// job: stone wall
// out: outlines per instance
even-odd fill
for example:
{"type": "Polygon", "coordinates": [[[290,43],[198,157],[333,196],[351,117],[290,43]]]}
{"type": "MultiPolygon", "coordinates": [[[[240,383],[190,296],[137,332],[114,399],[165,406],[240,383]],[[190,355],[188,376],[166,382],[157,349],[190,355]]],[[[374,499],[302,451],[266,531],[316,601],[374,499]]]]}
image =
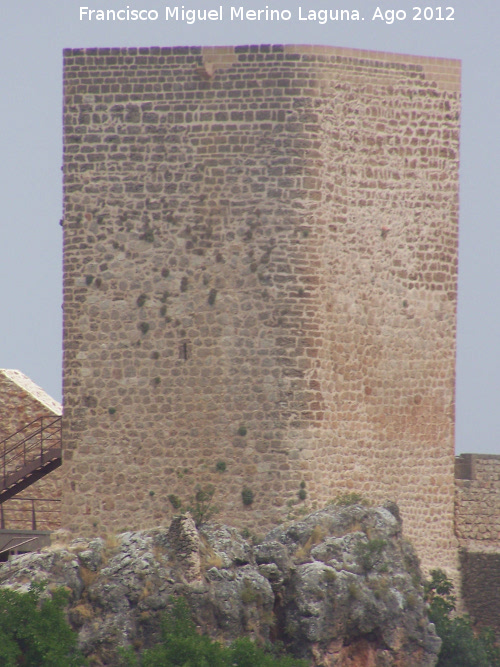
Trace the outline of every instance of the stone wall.
{"type": "Polygon", "coordinates": [[[0,369],[0,441],[21,429],[39,417],[46,415],[62,415],[62,406],[21,372],[17,370],[0,369]]]}
{"type": "Polygon", "coordinates": [[[456,551],[453,533],[453,438],[458,209],[458,167],[460,63],[454,61],[322,47],[254,46],[221,48],[66,49],[64,71],[64,525],[85,534],[157,525],[174,512],[168,496],[188,505],[198,487],[215,486],[214,502],[225,522],[259,531],[309,507],[321,506],[340,493],[356,492],[375,500],[391,498],[401,506],[406,534],[415,542],[425,565],[456,569],[456,551]]]}
{"type": "MultiPolygon", "coordinates": [[[[0,370],[0,440],[9,437],[41,416],[58,416],[62,414],[62,406],[19,370],[0,370]]],[[[2,507],[6,528],[32,528],[32,505],[31,498],[38,499],[35,506],[39,522],[38,528],[42,530],[51,530],[60,527],[60,503],[52,502],[61,498],[61,470],[56,470],[4,503],[2,507]]]]}
{"type": "Polygon", "coordinates": [[[460,566],[462,582],[461,595],[467,611],[475,622],[480,626],[492,627],[496,634],[500,639],[500,552],[470,552],[464,549],[460,554],[460,566]]]}
{"type": "Polygon", "coordinates": [[[456,458],[456,502],[455,517],[456,533],[460,546],[472,551],[486,551],[491,550],[500,551],[500,455],[463,454],[456,458]]]}
{"type": "Polygon", "coordinates": [[[493,627],[500,638],[500,459],[500,455],[463,454],[456,458],[455,468],[456,484],[455,524],[457,537],[461,548],[460,563],[462,586],[461,594],[468,612],[479,624],[493,627]]]}

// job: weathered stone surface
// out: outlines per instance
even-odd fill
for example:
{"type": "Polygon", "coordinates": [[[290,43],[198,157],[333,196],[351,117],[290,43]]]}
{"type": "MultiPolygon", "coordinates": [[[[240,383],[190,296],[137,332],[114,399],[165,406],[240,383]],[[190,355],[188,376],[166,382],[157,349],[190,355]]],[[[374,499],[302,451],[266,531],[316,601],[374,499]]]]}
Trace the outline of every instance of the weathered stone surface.
{"type": "MultiPolygon", "coordinates": [[[[34,424],[35,420],[45,418],[44,425],[62,414],[62,406],[19,370],[0,369],[0,439],[12,437],[4,446],[8,449],[27,437],[27,431],[23,436],[11,437],[17,432],[33,423],[32,433],[40,428],[41,422],[34,424]]],[[[38,530],[54,530],[60,527],[61,472],[59,469],[44,477],[2,504],[3,526],[8,529],[31,529],[33,525],[33,512],[32,497],[37,499],[34,505],[36,521],[38,530]]],[[[11,460],[12,469],[18,468],[18,461],[12,457],[7,458],[11,460]]],[[[5,472],[9,471],[9,465],[5,472]]]]}
{"type": "Polygon", "coordinates": [[[180,516],[174,518],[170,526],[168,537],[169,542],[175,555],[175,559],[185,580],[189,582],[199,580],[201,575],[200,548],[200,538],[194,522],[191,517],[180,516]]]}
{"type": "Polygon", "coordinates": [[[257,45],[248,47],[82,49],[64,51],[64,483],[63,526],[87,536],[149,528],[173,518],[172,496],[188,508],[198,485],[212,484],[221,522],[261,534],[286,519],[293,503],[313,511],[341,493],[358,491],[378,503],[390,496],[399,503],[406,529],[426,567],[438,565],[451,572],[458,566],[453,529],[453,443],[458,214],[458,160],[460,104],[460,62],[451,60],[316,46],[257,45]],[[251,506],[242,501],[245,489],[253,495],[251,506]]]}
{"type": "Polygon", "coordinates": [[[500,551],[500,455],[462,454],[456,461],[456,492],[455,515],[456,532],[460,546],[472,552],[500,551]]]}
{"type": "Polygon", "coordinates": [[[466,610],[478,624],[492,627],[500,639],[500,455],[463,454],[456,458],[455,473],[456,477],[455,520],[456,533],[461,550],[460,557],[462,583],[460,589],[466,610]]]}
{"type": "Polygon", "coordinates": [[[25,590],[31,581],[47,580],[50,585],[66,585],[72,592],[69,620],[78,631],[82,647],[94,665],[117,665],[116,646],[149,646],[158,638],[160,614],[169,607],[171,596],[184,595],[201,630],[227,642],[246,634],[259,641],[282,640],[295,655],[307,658],[312,666],[337,667],[368,665],[387,667],[433,667],[440,643],[426,617],[418,561],[411,545],[403,539],[397,508],[356,506],[339,508],[332,506],[270,532],[257,546],[244,539],[234,528],[212,524],[197,530],[190,516],[176,517],[170,527],[140,532],[127,532],[112,539],[74,540],[66,547],[54,547],[42,553],[16,557],[0,568],[0,584],[25,590]]]}

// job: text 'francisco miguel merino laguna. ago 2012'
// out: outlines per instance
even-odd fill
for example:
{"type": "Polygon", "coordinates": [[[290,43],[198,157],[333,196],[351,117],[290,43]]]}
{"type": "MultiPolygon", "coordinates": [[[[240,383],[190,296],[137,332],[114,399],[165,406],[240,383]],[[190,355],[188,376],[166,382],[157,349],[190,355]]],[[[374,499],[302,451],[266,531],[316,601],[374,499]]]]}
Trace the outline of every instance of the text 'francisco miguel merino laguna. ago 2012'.
{"type": "Polygon", "coordinates": [[[165,6],[164,12],[153,9],[134,9],[128,5],[121,9],[92,9],[86,6],[79,6],[79,21],[156,21],[160,20],[184,22],[189,25],[204,21],[237,21],[262,22],[313,21],[322,25],[337,21],[381,21],[387,24],[409,20],[416,21],[454,21],[455,9],[451,6],[423,7],[415,6],[410,13],[402,9],[382,8],[377,6],[369,16],[356,9],[335,9],[313,8],[271,9],[267,6],[258,9],[241,6],[219,7],[200,9],[188,8],[184,6],[165,6]]]}

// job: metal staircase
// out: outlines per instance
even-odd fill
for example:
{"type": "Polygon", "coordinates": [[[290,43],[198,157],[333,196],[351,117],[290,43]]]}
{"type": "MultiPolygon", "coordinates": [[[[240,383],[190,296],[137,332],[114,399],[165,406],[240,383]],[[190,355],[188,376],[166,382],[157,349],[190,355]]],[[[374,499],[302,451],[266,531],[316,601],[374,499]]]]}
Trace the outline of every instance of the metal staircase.
{"type": "Polygon", "coordinates": [[[49,415],[38,418],[18,431],[0,441],[0,504],[11,498],[61,465],[62,416],[49,415]]]}

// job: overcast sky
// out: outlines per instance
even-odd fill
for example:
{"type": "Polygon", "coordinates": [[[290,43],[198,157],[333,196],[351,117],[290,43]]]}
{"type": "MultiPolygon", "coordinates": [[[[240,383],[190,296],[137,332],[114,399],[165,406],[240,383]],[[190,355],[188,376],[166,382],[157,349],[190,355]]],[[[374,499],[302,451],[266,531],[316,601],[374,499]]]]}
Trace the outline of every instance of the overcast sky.
{"type": "Polygon", "coordinates": [[[291,13],[289,21],[229,21],[231,6],[252,10],[265,9],[266,1],[197,0],[176,5],[167,1],[59,0],[3,0],[0,10],[1,89],[0,112],[1,169],[0,266],[0,367],[20,369],[55,398],[61,401],[62,254],[61,201],[62,119],[62,49],[66,47],[212,45],[260,43],[319,44],[461,59],[462,63],[462,92],[458,342],[456,404],[456,451],[500,454],[500,156],[500,45],[500,5],[497,0],[451,0],[447,3],[396,0],[381,4],[374,0],[268,0],[266,7],[291,13]],[[216,9],[223,5],[223,21],[195,22],[165,20],[165,6],[216,9]],[[148,10],[151,20],[158,12],[158,20],[106,21],[88,20],[89,10],[80,21],[80,8],[148,10]],[[364,20],[321,23],[313,20],[299,20],[299,6],[303,18],[312,10],[335,9],[357,10],[364,20]],[[399,19],[391,23],[391,9],[399,10],[399,19]]]}

